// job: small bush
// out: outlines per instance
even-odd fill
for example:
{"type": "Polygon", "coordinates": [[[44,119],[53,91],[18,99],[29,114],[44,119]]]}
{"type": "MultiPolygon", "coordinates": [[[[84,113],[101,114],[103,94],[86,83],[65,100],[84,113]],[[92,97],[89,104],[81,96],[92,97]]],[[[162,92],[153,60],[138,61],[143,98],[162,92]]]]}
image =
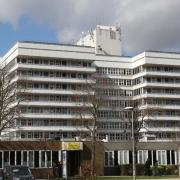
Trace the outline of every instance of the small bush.
{"type": "Polygon", "coordinates": [[[161,165],[159,166],[158,167],[158,175],[167,175],[166,165],[165,167],[165,165],[161,165]]]}
{"type": "Polygon", "coordinates": [[[160,165],[158,166],[154,166],[150,169],[152,169],[152,172],[154,176],[159,175],[174,175],[178,174],[178,170],[176,165],[160,165]]]}
{"type": "Polygon", "coordinates": [[[120,175],[123,176],[128,176],[132,175],[132,164],[127,164],[129,165],[120,165],[119,169],[120,167],[120,175]]]}
{"type": "Polygon", "coordinates": [[[83,164],[81,167],[82,171],[82,175],[83,179],[87,179],[91,177],[91,168],[90,164],[86,163],[87,164],[83,164]]]}
{"type": "Polygon", "coordinates": [[[144,175],[145,171],[145,165],[143,164],[137,164],[136,167],[136,174],[139,175],[144,175]]]}
{"type": "MultiPolygon", "coordinates": [[[[154,166],[150,168],[151,174],[147,174],[150,175],[156,176],[161,175],[159,176],[164,175],[177,175],[178,173],[178,169],[176,165],[161,165],[157,166],[154,166]]],[[[123,176],[132,176],[132,164],[127,164],[129,165],[120,165],[119,167],[120,175],[123,176]]],[[[145,165],[143,164],[136,164],[136,174],[139,175],[144,175],[145,173],[145,165]]]]}
{"type": "Polygon", "coordinates": [[[176,165],[167,165],[166,168],[166,174],[169,175],[174,175],[178,174],[178,169],[176,165]]]}
{"type": "MultiPolygon", "coordinates": [[[[132,164],[127,164],[129,165],[121,165],[119,166],[120,170],[120,175],[123,176],[132,176],[133,171],[133,167],[132,164]]],[[[139,175],[144,175],[144,164],[137,164],[136,167],[136,174],[139,175]]]]}

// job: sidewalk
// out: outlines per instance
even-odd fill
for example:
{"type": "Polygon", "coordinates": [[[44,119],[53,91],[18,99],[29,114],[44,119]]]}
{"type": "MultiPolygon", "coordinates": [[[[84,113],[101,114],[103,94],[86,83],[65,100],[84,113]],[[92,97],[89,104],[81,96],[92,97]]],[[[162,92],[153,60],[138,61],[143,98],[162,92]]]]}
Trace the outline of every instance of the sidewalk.
{"type": "MultiPolygon", "coordinates": [[[[150,179],[153,180],[180,180],[180,176],[179,178],[174,178],[168,179],[170,178],[166,179],[168,178],[162,179],[150,179]]],[[[143,179],[146,180],[148,179],[143,179]]],[[[143,180],[142,178],[141,180],[143,180]]],[[[137,178],[137,180],[138,180],[138,179],[137,178]]]]}

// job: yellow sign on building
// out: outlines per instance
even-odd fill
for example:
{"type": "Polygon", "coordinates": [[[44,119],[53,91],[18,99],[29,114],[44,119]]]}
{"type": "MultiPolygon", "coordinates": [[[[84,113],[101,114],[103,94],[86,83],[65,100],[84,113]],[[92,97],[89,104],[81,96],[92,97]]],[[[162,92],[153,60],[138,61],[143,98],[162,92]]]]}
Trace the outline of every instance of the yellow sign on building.
{"type": "Polygon", "coordinates": [[[62,150],[83,150],[83,143],[81,142],[62,142],[62,150]]]}

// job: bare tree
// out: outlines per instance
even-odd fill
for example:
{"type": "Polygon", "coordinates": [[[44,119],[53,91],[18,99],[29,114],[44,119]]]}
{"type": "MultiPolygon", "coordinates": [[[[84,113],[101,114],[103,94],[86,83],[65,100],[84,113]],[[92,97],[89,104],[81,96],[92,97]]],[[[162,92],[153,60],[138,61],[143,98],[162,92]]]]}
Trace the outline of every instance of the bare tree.
{"type": "Polygon", "coordinates": [[[97,125],[98,113],[99,109],[102,105],[103,102],[102,99],[100,91],[100,88],[96,77],[93,76],[91,80],[87,80],[87,82],[78,89],[80,91],[78,95],[75,96],[76,100],[75,100],[80,106],[75,109],[77,115],[81,125],[83,133],[82,132],[78,133],[82,136],[84,134],[86,137],[86,139],[90,138],[91,144],[91,177],[93,178],[95,175],[95,147],[97,132],[97,125]]]}
{"type": "Polygon", "coordinates": [[[135,178],[136,180],[136,164],[135,160],[137,149],[137,145],[139,141],[142,137],[142,129],[145,129],[146,131],[149,129],[146,129],[145,124],[146,122],[150,120],[153,115],[157,110],[151,107],[142,108],[136,107],[130,107],[126,109],[131,111],[131,115],[129,116],[129,122],[131,123],[132,133],[132,139],[133,157],[133,179],[135,178]]]}
{"type": "Polygon", "coordinates": [[[8,72],[7,67],[8,66],[3,66],[5,67],[0,67],[1,68],[0,71],[0,132],[2,136],[2,131],[4,131],[15,126],[15,120],[18,115],[19,115],[18,111],[19,107],[19,104],[21,100],[17,95],[18,90],[18,86],[16,81],[13,81],[13,77],[15,76],[8,72]]]}
{"type": "Polygon", "coordinates": [[[145,125],[145,124],[153,118],[155,112],[159,111],[158,110],[152,107],[141,108],[137,108],[135,107],[133,111],[134,115],[133,118],[134,116],[134,129],[135,145],[136,148],[136,145],[142,137],[142,130],[148,131],[148,130],[145,125]]]}
{"type": "MultiPolygon", "coordinates": [[[[77,112],[80,120],[81,120],[82,124],[82,126],[86,127],[89,133],[90,133],[91,149],[92,147],[91,156],[91,176],[93,177],[95,173],[95,144],[97,136],[98,116],[99,112],[103,107],[107,107],[108,98],[106,99],[107,94],[105,92],[109,90],[108,88],[110,88],[113,86],[113,90],[116,95],[117,93],[117,99],[119,99],[119,101],[124,102],[121,100],[129,101],[129,103],[127,104],[133,105],[133,101],[130,99],[126,99],[125,95],[125,91],[118,87],[118,89],[114,88],[116,86],[115,84],[111,84],[112,81],[108,79],[104,78],[100,78],[96,76],[95,76],[93,80],[93,83],[86,83],[85,85],[82,89],[82,94],[78,95],[77,94],[76,100],[78,103],[78,100],[82,103],[81,108],[77,108],[77,112]],[[89,115],[89,117],[85,116],[89,115]]],[[[133,111],[134,131],[135,145],[135,149],[137,149],[137,144],[142,135],[141,129],[145,128],[144,124],[152,117],[153,117],[153,112],[158,111],[151,107],[145,108],[139,108],[134,106],[133,111]]],[[[123,120],[123,122],[128,123],[128,120],[123,115],[123,111],[125,104],[121,103],[119,104],[121,104],[118,108],[120,115],[119,120],[123,120]]],[[[131,113],[126,112],[129,119],[129,131],[131,128],[132,123],[131,125],[132,120],[131,113]]],[[[108,109],[112,109],[113,110],[118,107],[111,106],[113,107],[108,106],[108,109]]]]}
{"type": "Polygon", "coordinates": [[[91,177],[93,178],[95,175],[95,164],[96,166],[95,159],[95,145],[97,138],[97,129],[98,123],[97,125],[98,117],[98,113],[101,107],[103,106],[104,102],[103,98],[102,97],[102,88],[101,90],[102,84],[99,83],[99,82],[95,76],[93,76],[90,82],[89,80],[85,85],[81,87],[81,93],[74,98],[76,98],[76,102],[80,102],[81,106],[76,109],[76,113],[77,113],[81,122],[81,126],[85,128],[86,128],[86,134],[90,137],[91,145],[91,177]]]}
{"type": "MultiPolygon", "coordinates": [[[[81,93],[74,98],[76,98],[76,102],[80,102],[79,105],[81,104],[81,106],[76,109],[76,112],[81,122],[82,127],[86,127],[87,133],[90,137],[91,145],[91,177],[94,178],[96,169],[96,165],[95,161],[96,157],[96,151],[95,146],[97,139],[97,129],[99,124],[98,123],[99,113],[104,107],[107,108],[107,105],[110,110],[115,110],[114,104],[110,105],[108,104],[109,100],[109,97],[108,92],[113,86],[113,89],[115,85],[110,83],[112,83],[111,79],[109,79],[105,77],[101,77],[96,74],[94,74],[90,77],[92,77],[91,81],[87,82],[84,86],[81,87],[81,93]]],[[[117,92],[117,97],[119,93],[120,94],[121,89],[117,88],[116,90],[112,90],[117,92]]],[[[119,111],[123,109],[122,107],[118,107],[118,111],[119,111]]]]}

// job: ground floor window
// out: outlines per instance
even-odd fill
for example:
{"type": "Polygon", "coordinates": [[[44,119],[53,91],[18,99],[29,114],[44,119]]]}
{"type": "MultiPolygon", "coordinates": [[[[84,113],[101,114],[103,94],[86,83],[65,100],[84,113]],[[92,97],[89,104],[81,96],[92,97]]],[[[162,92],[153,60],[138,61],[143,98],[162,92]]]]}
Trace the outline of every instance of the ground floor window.
{"type": "Polygon", "coordinates": [[[114,166],[114,151],[106,151],[105,154],[105,166],[114,166]]]}
{"type": "MultiPolygon", "coordinates": [[[[172,150],[138,150],[136,153],[136,162],[139,164],[145,164],[148,158],[150,160],[152,167],[156,162],[160,165],[174,164],[177,165],[178,163],[178,154],[176,151],[172,150]]],[[[105,167],[117,166],[118,165],[132,164],[132,151],[126,150],[118,150],[120,151],[114,150],[116,151],[105,151],[104,164],[105,167]]],[[[180,150],[179,152],[179,158],[180,156],[180,150]]]]}
{"type": "Polygon", "coordinates": [[[148,156],[148,150],[139,150],[137,153],[137,158],[138,164],[145,164],[146,160],[147,162],[148,156]]]}
{"type": "Polygon", "coordinates": [[[45,150],[41,151],[26,150],[28,151],[22,150],[24,151],[0,151],[0,168],[3,168],[4,166],[13,165],[26,165],[32,168],[44,168],[51,167],[59,161],[61,160],[61,151],[57,151],[45,150]]]}
{"type": "Polygon", "coordinates": [[[27,151],[23,151],[22,154],[23,152],[23,163],[22,161],[23,165],[27,165],[27,151]]]}
{"type": "Polygon", "coordinates": [[[129,151],[127,150],[119,150],[121,151],[117,151],[119,152],[118,157],[118,164],[120,165],[125,164],[129,164],[129,151]]]}
{"type": "Polygon", "coordinates": [[[105,154],[105,166],[115,166],[125,164],[129,164],[129,150],[122,150],[118,151],[106,151],[105,154]]]}

